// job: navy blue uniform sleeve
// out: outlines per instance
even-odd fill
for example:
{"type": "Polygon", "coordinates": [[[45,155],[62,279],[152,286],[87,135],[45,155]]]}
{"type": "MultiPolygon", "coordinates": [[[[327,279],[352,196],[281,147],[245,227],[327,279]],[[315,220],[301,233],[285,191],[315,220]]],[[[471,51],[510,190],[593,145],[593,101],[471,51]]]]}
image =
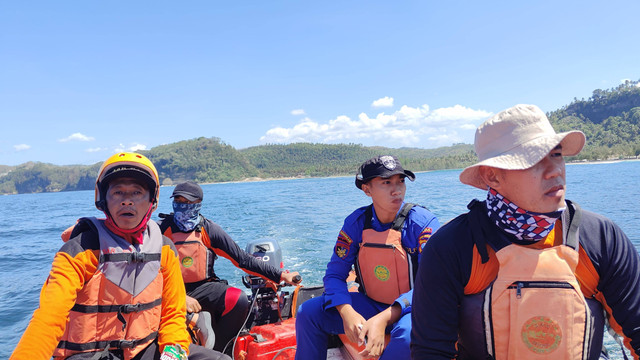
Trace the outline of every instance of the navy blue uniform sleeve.
{"type": "Polygon", "coordinates": [[[640,257],[637,250],[625,234],[615,223],[604,217],[590,212],[584,211],[583,219],[580,228],[580,242],[599,275],[598,291],[602,292],[607,304],[611,309],[612,315],[615,320],[622,328],[624,336],[630,340],[630,344],[636,355],[640,355],[640,257]]]}
{"type": "Polygon", "coordinates": [[[355,262],[362,238],[362,230],[364,226],[364,208],[360,208],[348,216],[345,220],[336,242],[333,253],[327,267],[323,281],[325,289],[325,301],[324,308],[326,309],[344,304],[351,304],[351,298],[348,292],[346,280],[355,262]]]}
{"type": "Polygon", "coordinates": [[[279,283],[282,271],[267,263],[259,260],[239,247],[235,241],[218,225],[210,220],[206,219],[204,223],[204,227],[208,234],[211,242],[211,249],[218,255],[228,259],[237,267],[250,274],[258,276],[279,283]]]}
{"type": "Polygon", "coordinates": [[[464,295],[464,288],[470,276],[473,246],[469,232],[467,219],[462,215],[443,226],[424,244],[413,293],[411,343],[411,359],[452,359],[457,355],[456,346],[458,335],[459,314],[458,310],[464,295]]]}

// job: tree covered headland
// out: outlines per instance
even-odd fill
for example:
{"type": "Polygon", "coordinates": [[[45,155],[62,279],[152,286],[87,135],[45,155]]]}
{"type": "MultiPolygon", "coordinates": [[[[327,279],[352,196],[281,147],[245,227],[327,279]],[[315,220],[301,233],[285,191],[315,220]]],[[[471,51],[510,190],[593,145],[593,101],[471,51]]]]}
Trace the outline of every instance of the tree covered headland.
{"type": "MultiPolygon", "coordinates": [[[[407,169],[418,171],[461,168],[474,163],[477,159],[471,144],[459,144],[435,149],[367,147],[356,144],[327,144],[297,143],[285,145],[269,144],[238,150],[215,137],[207,138],[202,137],[159,146],[140,152],[150,158],[157,167],[162,185],[169,185],[186,180],[192,180],[202,183],[290,177],[316,177],[354,175],[358,165],[368,158],[382,154],[396,155],[407,169]]],[[[608,90],[595,90],[590,98],[578,100],[547,114],[556,131],[581,130],[586,134],[587,144],[582,152],[568,161],[587,161],[621,159],[640,156],[640,82],[628,81],[616,88],[608,90]]],[[[87,190],[93,189],[100,163],[89,166],[72,165],[64,166],[33,162],[15,166],[0,165],[0,194],[6,194],[87,190]]]]}
{"type": "Polygon", "coordinates": [[[640,81],[627,81],[616,88],[608,90],[594,90],[590,99],[574,100],[571,104],[548,114],[550,120],[556,131],[566,131],[574,129],[583,131],[588,139],[585,148],[575,159],[584,160],[597,160],[618,159],[630,157],[636,157],[640,155],[640,81]]]}

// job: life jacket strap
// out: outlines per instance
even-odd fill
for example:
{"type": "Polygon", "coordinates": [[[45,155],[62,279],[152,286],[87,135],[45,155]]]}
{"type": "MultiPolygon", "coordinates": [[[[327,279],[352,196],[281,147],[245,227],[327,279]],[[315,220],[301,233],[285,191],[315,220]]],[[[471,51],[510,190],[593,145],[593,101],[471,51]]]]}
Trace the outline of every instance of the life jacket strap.
{"type": "Polygon", "coordinates": [[[409,203],[405,203],[403,207],[398,214],[392,224],[391,228],[395,230],[400,231],[407,217],[409,212],[415,205],[416,204],[409,203]]]}
{"type": "MultiPolygon", "coordinates": [[[[391,228],[395,230],[400,231],[411,209],[415,206],[422,206],[417,204],[409,203],[405,203],[393,222],[391,228]]],[[[368,229],[372,228],[373,203],[366,208],[364,213],[365,215],[364,225],[363,229],[368,229]]]]}
{"type": "Polygon", "coordinates": [[[125,261],[129,263],[139,263],[155,261],[161,261],[161,253],[156,253],[152,254],[136,252],[130,252],[128,253],[102,254],[101,254],[100,258],[100,262],[123,262],[125,261]]]}
{"type": "Polygon", "coordinates": [[[490,230],[483,226],[484,223],[478,218],[483,215],[484,204],[476,199],[474,199],[466,206],[470,210],[467,217],[472,229],[474,229],[473,239],[481,259],[481,263],[484,264],[489,261],[489,254],[488,254],[486,238],[490,236],[490,230]]]}
{"type": "Polygon", "coordinates": [[[128,314],[134,312],[138,312],[154,308],[155,307],[161,305],[162,298],[158,298],[152,302],[146,303],[115,305],[91,305],[75,304],[70,310],[83,313],[104,313],[117,312],[117,319],[122,322],[122,330],[124,330],[126,326],[126,320],[122,314],[128,314]]]}
{"type": "Polygon", "coordinates": [[[364,216],[364,224],[363,229],[367,229],[372,228],[373,207],[373,204],[371,204],[365,209],[364,216]]]}
{"type": "Polygon", "coordinates": [[[154,339],[158,336],[158,331],[151,333],[144,338],[135,340],[121,340],[103,341],[84,343],[78,343],[66,341],[61,341],[56,347],[73,351],[84,352],[92,350],[113,349],[123,349],[134,348],[139,345],[154,339]]]}
{"type": "Polygon", "coordinates": [[[567,209],[563,213],[561,218],[563,226],[563,233],[565,237],[564,243],[572,248],[577,251],[579,244],[579,238],[578,233],[581,222],[582,214],[582,210],[578,204],[569,200],[565,200],[567,205],[567,209]]]}
{"type": "Polygon", "coordinates": [[[121,312],[127,314],[133,312],[137,312],[147,310],[157,306],[161,305],[162,298],[158,298],[152,302],[146,303],[131,304],[119,305],[91,305],[75,304],[70,310],[83,313],[100,313],[117,312],[121,312]]]}

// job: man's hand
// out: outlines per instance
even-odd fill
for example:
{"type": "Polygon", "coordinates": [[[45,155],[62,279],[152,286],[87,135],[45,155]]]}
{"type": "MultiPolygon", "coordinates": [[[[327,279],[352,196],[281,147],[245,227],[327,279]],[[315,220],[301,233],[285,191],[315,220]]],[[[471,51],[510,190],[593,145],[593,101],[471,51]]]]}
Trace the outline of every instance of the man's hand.
{"type": "Polygon", "coordinates": [[[399,305],[395,304],[374,316],[365,322],[359,335],[359,343],[365,342],[365,336],[366,338],[366,346],[362,352],[358,353],[365,358],[381,356],[385,346],[385,328],[399,320],[402,311],[399,305]]]}
{"type": "Polygon", "coordinates": [[[358,312],[354,310],[352,306],[348,304],[343,304],[341,305],[335,306],[343,320],[343,325],[345,334],[349,340],[360,345],[364,342],[359,340],[360,330],[366,322],[364,318],[358,312]]]}
{"type": "Polygon", "coordinates": [[[358,354],[365,358],[376,358],[381,355],[385,345],[385,334],[386,322],[380,315],[383,313],[380,313],[366,321],[361,330],[359,335],[358,342],[360,344],[364,342],[366,345],[364,350],[358,354]]]}
{"type": "Polygon", "coordinates": [[[189,312],[196,313],[201,311],[202,310],[201,306],[197,300],[187,295],[186,298],[186,306],[187,312],[189,312]]]}
{"type": "Polygon", "coordinates": [[[302,280],[302,279],[298,272],[290,272],[288,270],[281,272],[281,277],[280,279],[281,283],[283,281],[288,284],[294,286],[299,284],[302,280]]]}

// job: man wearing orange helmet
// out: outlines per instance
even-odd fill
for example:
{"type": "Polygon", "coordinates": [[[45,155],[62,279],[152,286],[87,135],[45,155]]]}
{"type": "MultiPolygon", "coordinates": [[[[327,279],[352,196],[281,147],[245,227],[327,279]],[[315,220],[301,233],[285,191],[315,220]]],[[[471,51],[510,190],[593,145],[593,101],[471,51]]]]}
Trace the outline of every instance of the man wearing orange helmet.
{"type": "Polygon", "coordinates": [[[185,291],[175,248],[170,240],[162,236],[156,223],[148,220],[157,206],[159,186],[158,174],[153,164],[145,156],[135,153],[118,153],[106,160],[99,171],[95,188],[95,206],[106,214],[106,219],[82,218],[74,228],[70,238],[55,255],[49,276],[41,291],[40,304],[10,359],[50,359],[52,355],[57,359],[154,359],[169,360],[186,359],[188,351],[191,359],[229,359],[226,355],[200,347],[190,346],[190,338],[185,326],[185,291]]]}

